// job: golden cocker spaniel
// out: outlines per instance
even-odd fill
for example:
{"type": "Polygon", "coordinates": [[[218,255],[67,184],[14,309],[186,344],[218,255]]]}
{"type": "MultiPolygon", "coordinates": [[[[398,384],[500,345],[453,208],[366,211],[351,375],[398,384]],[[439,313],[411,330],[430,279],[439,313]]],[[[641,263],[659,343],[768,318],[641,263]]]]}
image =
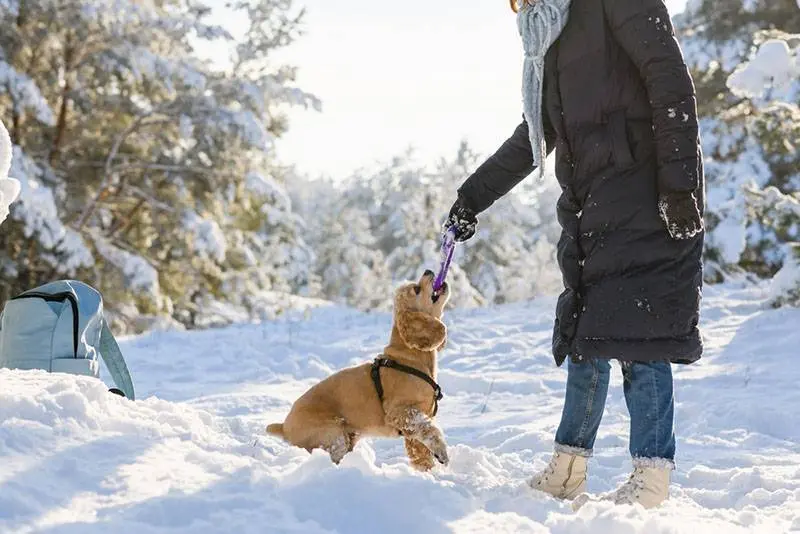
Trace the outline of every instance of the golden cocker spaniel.
{"type": "Polygon", "coordinates": [[[319,448],[328,452],[336,464],[352,449],[361,436],[402,437],[412,466],[425,472],[434,466],[434,459],[443,464],[448,464],[447,448],[442,432],[433,422],[441,394],[436,382],[437,352],[445,346],[447,333],[441,318],[451,291],[446,284],[436,293],[433,289],[434,273],[426,271],[417,283],[405,283],[395,292],[393,324],[390,340],[381,357],[374,362],[341,370],[315,385],[296,401],[282,424],[270,424],[266,431],[308,451],[319,448]]]}

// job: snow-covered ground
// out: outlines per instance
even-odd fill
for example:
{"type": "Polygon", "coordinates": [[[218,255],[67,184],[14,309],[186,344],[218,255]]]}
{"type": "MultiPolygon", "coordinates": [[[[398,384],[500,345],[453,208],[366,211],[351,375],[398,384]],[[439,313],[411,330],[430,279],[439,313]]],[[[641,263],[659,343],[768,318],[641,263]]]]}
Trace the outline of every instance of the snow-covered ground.
{"type": "MultiPolygon", "coordinates": [[[[100,381],[32,372],[0,371],[0,533],[163,533],[184,532],[393,534],[455,532],[528,533],[785,533],[800,530],[800,309],[766,310],[763,292],[731,287],[707,289],[703,315],[707,354],[699,365],[677,369],[678,464],[670,501],[658,511],[591,503],[574,514],[566,504],[532,493],[523,481],[546,462],[561,409],[565,371],[555,367],[548,352],[553,303],[550,299],[486,310],[453,312],[447,317],[452,337],[440,363],[440,380],[446,392],[439,419],[450,445],[451,465],[427,475],[409,469],[399,440],[364,441],[337,467],[322,452],[309,455],[263,434],[264,424],[280,420],[293,400],[311,384],[340,367],[372,358],[386,342],[390,318],[333,307],[316,308],[309,317],[200,332],[158,333],[122,342],[141,400],[132,403],[108,393],[100,381]]],[[[590,491],[611,489],[628,474],[627,419],[617,370],[590,472],[590,491]]]]}

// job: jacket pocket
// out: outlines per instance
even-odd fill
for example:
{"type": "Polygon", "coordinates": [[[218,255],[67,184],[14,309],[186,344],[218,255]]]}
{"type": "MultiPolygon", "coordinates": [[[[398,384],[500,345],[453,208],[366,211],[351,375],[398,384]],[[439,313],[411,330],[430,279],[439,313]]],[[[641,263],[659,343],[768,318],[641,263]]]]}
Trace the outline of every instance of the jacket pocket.
{"type": "Polygon", "coordinates": [[[609,138],[615,169],[620,170],[624,170],[634,166],[636,162],[633,156],[628,135],[627,121],[625,109],[618,109],[607,113],[607,131],[609,138]]]}

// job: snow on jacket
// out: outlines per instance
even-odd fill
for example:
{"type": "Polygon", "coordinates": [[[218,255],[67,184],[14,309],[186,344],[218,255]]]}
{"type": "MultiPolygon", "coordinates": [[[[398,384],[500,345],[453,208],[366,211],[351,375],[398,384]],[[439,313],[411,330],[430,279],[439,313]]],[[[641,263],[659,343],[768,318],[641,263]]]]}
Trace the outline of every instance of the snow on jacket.
{"type": "MultiPolygon", "coordinates": [[[[566,289],[558,299],[552,349],[558,366],[569,356],[575,361],[596,358],[642,361],[666,360],[688,364],[700,358],[703,349],[697,325],[702,284],[703,234],[687,240],[672,240],[658,214],[658,195],[673,192],[695,192],[702,211],[704,186],[694,87],[664,4],[661,0],[573,0],[567,25],[548,53],[545,62],[543,115],[548,152],[556,150],[556,174],[563,191],[557,205],[562,234],[558,247],[558,259],[566,289]]],[[[482,212],[534,170],[526,123],[522,122],[513,134],[458,190],[467,207],[482,212]]]]}

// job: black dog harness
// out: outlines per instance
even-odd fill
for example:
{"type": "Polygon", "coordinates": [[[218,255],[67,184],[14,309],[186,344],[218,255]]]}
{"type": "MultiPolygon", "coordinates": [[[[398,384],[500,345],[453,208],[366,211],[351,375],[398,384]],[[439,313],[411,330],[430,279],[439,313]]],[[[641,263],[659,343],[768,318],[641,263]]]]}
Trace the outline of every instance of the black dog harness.
{"type": "Polygon", "coordinates": [[[441,388],[431,377],[415,368],[404,365],[392,359],[382,356],[375,359],[372,365],[371,372],[371,376],[379,399],[382,403],[384,396],[384,391],[381,380],[380,373],[381,367],[392,369],[417,377],[426,382],[433,388],[434,394],[434,404],[433,417],[438,413],[438,402],[444,397],[441,388]]]}

